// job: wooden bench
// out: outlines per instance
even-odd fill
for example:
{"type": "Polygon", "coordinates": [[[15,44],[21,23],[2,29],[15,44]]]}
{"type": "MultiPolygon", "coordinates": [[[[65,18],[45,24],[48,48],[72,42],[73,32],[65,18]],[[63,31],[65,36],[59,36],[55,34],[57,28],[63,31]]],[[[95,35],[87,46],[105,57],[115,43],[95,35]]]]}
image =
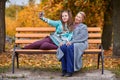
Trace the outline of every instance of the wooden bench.
{"type": "MultiPolygon", "coordinates": [[[[14,73],[15,62],[15,58],[16,58],[17,66],[18,69],[19,67],[19,62],[18,57],[19,59],[19,54],[36,54],[34,53],[39,54],[55,54],[56,52],[56,50],[44,50],[28,49],[18,49],[18,46],[22,46],[32,43],[45,37],[45,36],[49,36],[50,33],[55,31],[56,30],[52,27],[38,27],[40,28],[36,27],[20,27],[16,28],[15,40],[15,44],[13,49],[12,60],[12,73],[14,73]]],[[[87,50],[85,50],[84,54],[98,54],[98,59],[97,68],[99,68],[99,64],[101,59],[102,71],[102,75],[104,72],[104,59],[103,55],[104,51],[102,48],[101,43],[101,29],[98,27],[88,27],[89,36],[88,43],[89,41],[89,45],[94,45],[94,49],[93,47],[89,47],[87,50]]]]}

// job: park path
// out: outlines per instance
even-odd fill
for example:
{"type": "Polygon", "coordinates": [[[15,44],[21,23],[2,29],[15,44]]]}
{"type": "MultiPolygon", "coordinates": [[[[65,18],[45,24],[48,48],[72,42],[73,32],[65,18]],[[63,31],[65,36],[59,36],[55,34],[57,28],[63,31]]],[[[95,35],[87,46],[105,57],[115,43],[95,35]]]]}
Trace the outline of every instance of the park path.
{"type": "Polygon", "coordinates": [[[32,72],[28,70],[18,70],[13,74],[10,72],[4,73],[0,75],[0,80],[117,80],[115,76],[116,75],[111,72],[112,71],[105,70],[103,75],[101,74],[101,70],[96,70],[84,73],[78,72],[77,72],[71,77],[61,77],[60,74],[62,73],[58,72],[54,72],[46,71],[48,72],[42,71],[37,72],[39,71],[37,71],[33,72],[32,70],[32,72]]]}

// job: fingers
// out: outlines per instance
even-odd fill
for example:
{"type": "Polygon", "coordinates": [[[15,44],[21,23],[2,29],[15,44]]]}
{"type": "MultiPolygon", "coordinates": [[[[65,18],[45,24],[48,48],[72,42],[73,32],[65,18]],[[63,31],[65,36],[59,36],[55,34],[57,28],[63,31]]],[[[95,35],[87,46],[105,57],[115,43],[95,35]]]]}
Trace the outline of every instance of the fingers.
{"type": "Polygon", "coordinates": [[[42,18],[44,16],[44,12],[39,12],[39,18],[42,18]]]}
{"type": "Polygon", "coordinates": [[[67,47],[68,46],[72,44],[69,42],[66,43],[67,47]]]}
{"type": "Polygon", "coordinates": [[[64,43],[60,43],[60,46],[64,45],[62,44],[64,43]]]}

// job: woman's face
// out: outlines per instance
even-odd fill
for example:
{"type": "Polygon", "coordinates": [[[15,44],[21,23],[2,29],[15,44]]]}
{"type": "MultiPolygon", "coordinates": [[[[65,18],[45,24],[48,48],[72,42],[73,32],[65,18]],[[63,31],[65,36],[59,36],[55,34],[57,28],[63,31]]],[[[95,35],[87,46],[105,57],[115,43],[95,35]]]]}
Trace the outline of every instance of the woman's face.
{"type": "Polygon", "coordinates": [[[78,13],[75,18],[75,23],[79,24],[80,23],[83,21],[83,16],[79,13],[78,13]]]}
{"type": "Polygon", "coordinates": [[[69,18],[68,13],[67,12],[63,12],[62,15],[62,20],[63,22],[67,22],[69,18]]]}

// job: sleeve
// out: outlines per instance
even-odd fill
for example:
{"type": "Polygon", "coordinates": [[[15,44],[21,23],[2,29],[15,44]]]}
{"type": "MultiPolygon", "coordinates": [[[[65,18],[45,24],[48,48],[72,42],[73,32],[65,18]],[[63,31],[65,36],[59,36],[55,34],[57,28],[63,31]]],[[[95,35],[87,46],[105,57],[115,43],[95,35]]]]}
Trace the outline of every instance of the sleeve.
{"type": "Polygon", "coordinates": [[[41,17],[43,18],[39,18],[50,25],[54,27],[56,27],[60,24],[59,23],[60,20],[55,21],[44,17],[41,17]]]}
{"type": "Polygon", "coordinates": [[[79,43],[87,40],[88,38],[88,33],[87,26],[82,27],[84,28],[79,29],[79,31],[74,35],[72,36],[74,36],[72,40],[69,42],[74,43],[79,43]]]}
{"type": "Polygon", "coordinates": [[[70,41],[72,39],[73,33],[74,32],[70,32],[68,36],[68,41],[70,41]]]}

